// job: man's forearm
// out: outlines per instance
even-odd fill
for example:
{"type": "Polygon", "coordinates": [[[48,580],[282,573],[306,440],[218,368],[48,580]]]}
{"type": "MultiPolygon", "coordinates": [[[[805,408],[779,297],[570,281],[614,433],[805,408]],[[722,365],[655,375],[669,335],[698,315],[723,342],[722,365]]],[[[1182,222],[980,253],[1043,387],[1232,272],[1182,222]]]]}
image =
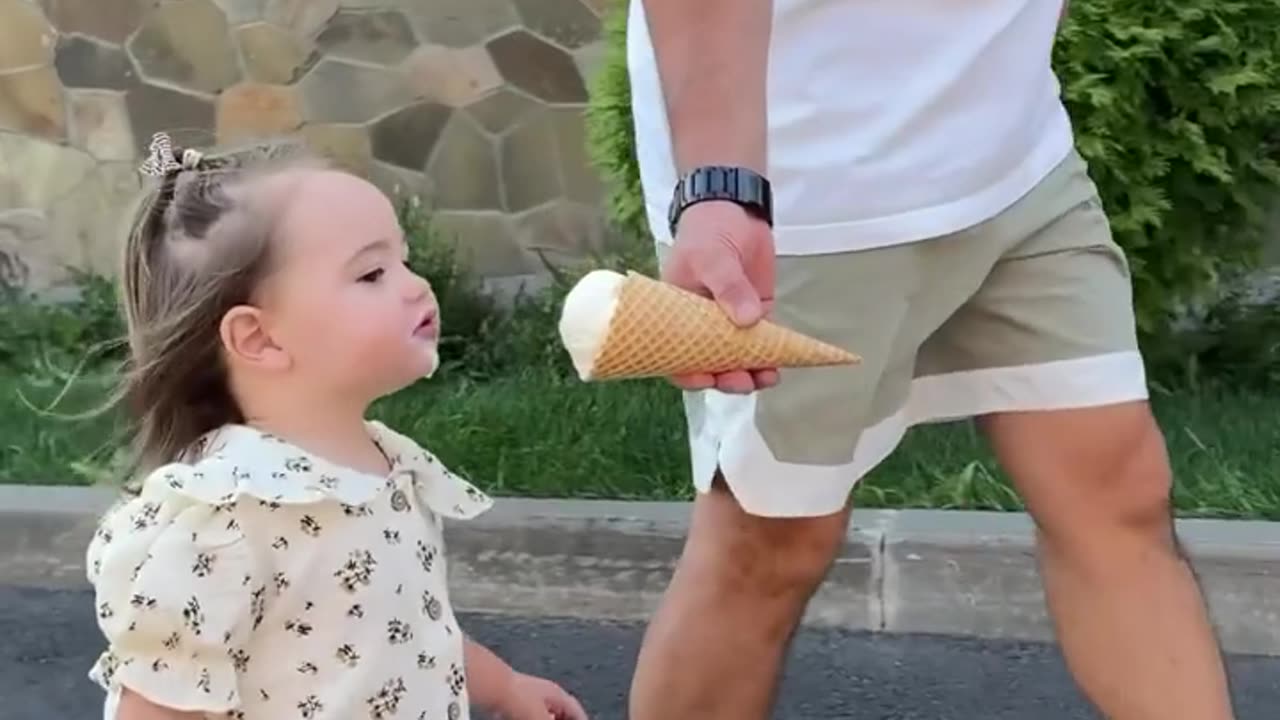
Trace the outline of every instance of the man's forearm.
{"type": "Polygon", "coordinates": [[[642,0],[663,90],[678,172],[683,173],[697,166],[715,164],[746,166],[763,174],[767,169],[767,117],[766,102],[768,53],[772,24],[773,0],[642,0]]]}

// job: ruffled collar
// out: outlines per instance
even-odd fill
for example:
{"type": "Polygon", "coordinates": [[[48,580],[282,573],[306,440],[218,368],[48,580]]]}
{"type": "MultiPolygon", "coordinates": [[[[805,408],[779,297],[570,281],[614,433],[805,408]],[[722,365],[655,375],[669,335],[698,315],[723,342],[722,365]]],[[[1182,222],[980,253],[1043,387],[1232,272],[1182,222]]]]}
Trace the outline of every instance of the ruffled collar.
{"type": "Polygon", "coordinates": [[[391,464],[391,472],[385,476],[369,474],[331,461],[283,439],[247,425],[231,424],[209,433],[197,442],[191,463],[172,463],[155,470],[146,481],[210,504],[225,504],[247,495],[269,503],[304,504],[332,499],[351,506],[364,505],[386,490],[410,484],[421,501],[437,514],[462,519],[473,518],[490,508],[493,501],[473,485],[450,471],[434,456],[412,440],[375,421],[366,422],[367,431],[391,464]]]}

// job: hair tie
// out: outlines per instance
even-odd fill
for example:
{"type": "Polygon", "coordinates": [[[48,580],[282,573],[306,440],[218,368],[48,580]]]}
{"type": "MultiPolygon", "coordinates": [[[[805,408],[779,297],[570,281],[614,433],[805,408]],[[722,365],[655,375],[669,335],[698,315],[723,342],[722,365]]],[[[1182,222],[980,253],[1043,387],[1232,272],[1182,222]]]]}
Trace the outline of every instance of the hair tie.
{"type": "Polygon", "coordinates": [[[155,177],[164,177],[175,171],[198,169],[200,163],[203,158],[202,153],[192,149],[184,149],[180,162],[174,153],[171,140],[168,134],[163,132],[158,132],[154,134],[149,147],[149,155],[140,168],[140,172],[145,175],[155,177]]]}

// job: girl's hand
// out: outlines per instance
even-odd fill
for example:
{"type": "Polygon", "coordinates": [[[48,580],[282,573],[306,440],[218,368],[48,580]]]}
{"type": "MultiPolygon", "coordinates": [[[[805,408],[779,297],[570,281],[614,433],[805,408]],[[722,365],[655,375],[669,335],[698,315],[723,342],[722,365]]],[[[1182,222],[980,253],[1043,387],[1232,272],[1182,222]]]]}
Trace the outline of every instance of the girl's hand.
{"type": "Polygon", "coordinates": [[[515,673],[511,679],[507,691],[496,709],[503,720],[589,720],[589,716],[576,698],[551,681],[521,673],[515,673]]]}

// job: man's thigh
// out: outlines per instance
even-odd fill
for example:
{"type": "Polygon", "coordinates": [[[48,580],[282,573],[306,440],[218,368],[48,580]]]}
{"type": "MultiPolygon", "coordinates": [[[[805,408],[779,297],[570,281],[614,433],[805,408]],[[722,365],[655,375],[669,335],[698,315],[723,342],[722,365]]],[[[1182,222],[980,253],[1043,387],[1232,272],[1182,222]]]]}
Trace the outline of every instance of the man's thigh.
{"type": "Polygon", "coordinates": [[[920,348],[918,383],[931,389],[935,405],[961,407],[968,415],[988,417],[981,424],[991,435],[998,454],[1031,506],[1063,505],[1069,493],[1094,493],[1092,503],[1101,499],[1080,475],[1096,475],[1089,467],[1115,469],[1128,458],[1126,448],[1144,447],[1155,458],[1160,450],[1148,408],[1145,370],[1137,342],[1129,269],[1123,251],[1114,243],[1104,211],[1081,159],[1073,156],[1070,168],[1037,198],[1030,197],[1024,211],[1033,216],[1038,213],[1050,219],[1016,243],[995,264],[979,290],[920,348]],[[1054,207],[1054,213],[1037,211],[1040,203],[1054,207]],[[1069,200],[1065,212],[1055,211],[1069,200]]]}

